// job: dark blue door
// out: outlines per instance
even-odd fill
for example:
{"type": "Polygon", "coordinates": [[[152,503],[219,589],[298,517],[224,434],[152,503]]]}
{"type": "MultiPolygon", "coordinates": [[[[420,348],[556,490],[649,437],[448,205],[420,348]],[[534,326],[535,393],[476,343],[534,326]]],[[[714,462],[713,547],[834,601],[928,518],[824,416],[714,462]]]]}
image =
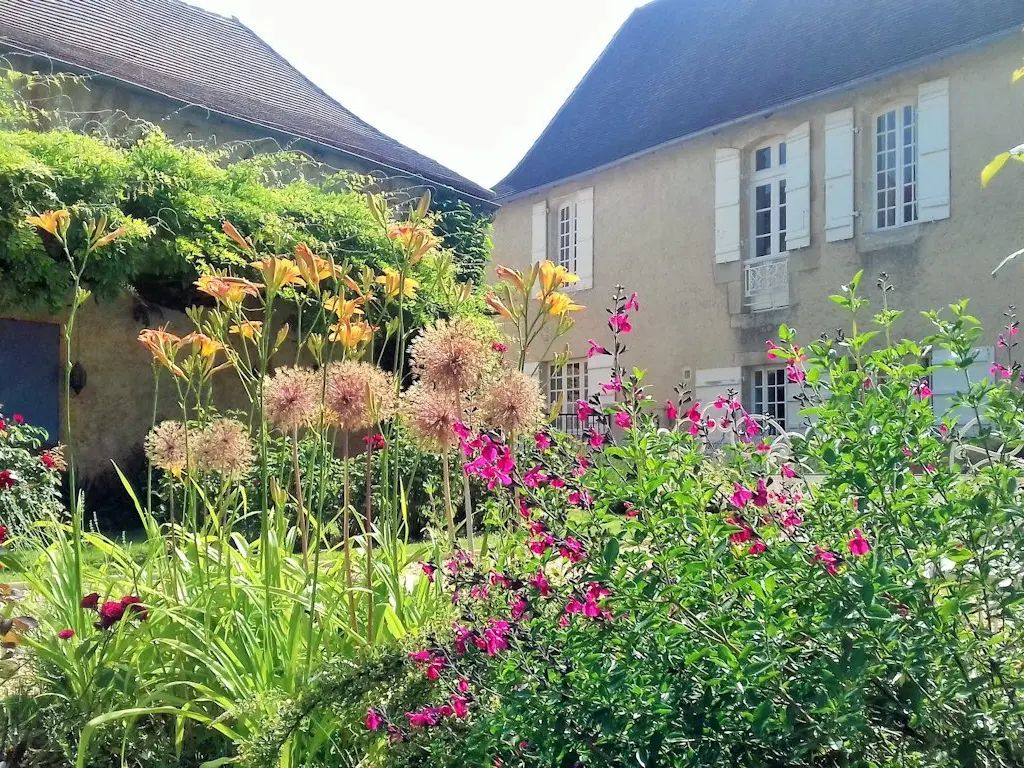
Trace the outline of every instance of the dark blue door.
{"type": "Polygon", "coordinates": [[[17,413],[23,415],[27,422],[48,430],[51,444],[59,440],[60,326],[56,324],[0,319],[0,405],[7,418],[17,413]]]}

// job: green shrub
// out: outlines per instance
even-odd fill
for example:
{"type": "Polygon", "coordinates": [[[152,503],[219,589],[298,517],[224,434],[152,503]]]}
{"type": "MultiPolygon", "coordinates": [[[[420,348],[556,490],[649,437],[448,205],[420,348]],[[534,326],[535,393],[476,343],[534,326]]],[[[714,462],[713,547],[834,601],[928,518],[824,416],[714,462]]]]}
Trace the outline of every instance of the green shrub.
{"type": "Polygon", "coordinates": [[[20,537],[32,534],[36,522],[60,519],[63,508],[60,497],[61,471],[64,467],[62,451],[58,448],[43,450],[47,440],[46,430],[27,424],[20,414],[6,414],[0,409],[0,520],[4,527],[4,539],[9,535],[20,537]]]}

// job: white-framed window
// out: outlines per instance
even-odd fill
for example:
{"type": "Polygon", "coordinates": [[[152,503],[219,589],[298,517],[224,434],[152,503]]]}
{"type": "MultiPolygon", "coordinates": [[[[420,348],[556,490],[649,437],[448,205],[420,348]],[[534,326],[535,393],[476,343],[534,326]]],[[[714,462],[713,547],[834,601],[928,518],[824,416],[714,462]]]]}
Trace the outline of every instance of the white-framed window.
{"type": "Polygon", "coordinates": [[[782,367],[755,368],[751,372],[750,411],[770,418],[784,431],[787,427],[786,419],[787,405],[787,382],[786,369],[782,367]]]}
{"type": "Polygon", "coordinates": [[[577,273],[577,255],[579,228],[578,203],[574,200],[560,205],[557,210],[557,232],[556,263],[573,273],[577,273]]]}
{"type": "Polygon", "coordinates": [[[787,149],[785,141],[777,141],[757,147],[751,154],[751,257],[755,259],[781,256],[787,252],[786,233],[787,228],[786,173],[786,159],[787,149]]]}
{"type": "Polygon", "coordinates": [[[877,116],[875,122],[875,171],[876,229],[883,229],[905,225],[918,220],[917,161],[917,107],[912,103],[886,110],[877,116]]]}
{"type": "Polygon", "coordinates": [[[563,412],[575,412],[577,400],[586,400],[588,396],[587,377],[587,363],[584,359],[580,361],[570,361],[561,367],[549,364],[548,369],[548,405],[553,405],[561,399],[563,412]]]}

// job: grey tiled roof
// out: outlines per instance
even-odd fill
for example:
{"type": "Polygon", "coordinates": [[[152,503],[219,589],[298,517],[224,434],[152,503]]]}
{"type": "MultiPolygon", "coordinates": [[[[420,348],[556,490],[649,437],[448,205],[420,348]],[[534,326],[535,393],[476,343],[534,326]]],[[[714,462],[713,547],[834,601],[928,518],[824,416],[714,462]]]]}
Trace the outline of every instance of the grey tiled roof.
{"type": "Polygon", "coordinates": [[[494,188],[500,198],[555,182],[676,139],[892,69],[1024,25],[1024,0],[656,0],[635,10],[520,163],[494,188]]]}
{"type": "Polygon", "coordinates": [[[421,176],[479,198],[493,198],[492,192],[378,131],[323,92],[237,19],[223,17],[177,0],[0,0],[0,46],[44,55],[73,66],[141,86],[189,104],[200,105],[227,116],[319,142],[365,158],[376,164],[421,176]]]}

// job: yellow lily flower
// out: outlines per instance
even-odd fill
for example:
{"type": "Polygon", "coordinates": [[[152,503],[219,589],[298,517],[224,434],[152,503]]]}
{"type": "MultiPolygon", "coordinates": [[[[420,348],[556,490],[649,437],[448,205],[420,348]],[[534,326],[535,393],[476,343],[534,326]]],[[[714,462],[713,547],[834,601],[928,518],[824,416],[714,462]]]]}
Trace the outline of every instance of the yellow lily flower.
{"type": "Polygon", "coordinates": [[[546,294],[552,292],[565,285],[571,285],[577,283],[579,279],[577,275],[568,271],[564,266],[557,265],[550,261],[544,261],[539,264],[539,274],[541,287],[541,291],[546,294]]]}
{"type": "Polygon", "coordinates": [[[496,273],[500,279],[510,281],[522,294],[525,290],[525,286],[523,274],[517,270],[513,270],[507,267],[500,265],[496,265],[495,269],[496,273]]]}
{"type": "Polygon", "coordinates": [[[251,262],[251,266],[262,273],[268,292],[275,293],[285,286],[294,284],[302,286],[303,282],[299,268],[294,262],[286,258],[273,256],[268,256],[258,261],[251,262]]]}
{"type": "Polygon", "coordinates": [[[384,285],[385,295],[389,298],[397,298],[401,286],[405,298],[411,298],[415,297],[419,282],[408,275],[404,278],[404,285],[402,280],[401,273],[394,269],[389,267],[384,267],[384,274],[376,278],[377,283],[384,285]]]}
{"type": "Polygon", "coordinates": [[[258,296],[261,285],[242,278],[231,277],[214,273],[207,275],[202,275],[195,283],[199,291],[207,294],[222,302],[231,305],[240,303],[247,296],[258,296]]]}
{"type": "Polygon", "coordinates": [[[330,327],[329,341],[336,343],[340,343],[348,349],[354,349],[367,342],[372,338],[375,329],[364,321],[351,322],[347,320],[330,327]]]}
{"type": "Polygon", "coordinates": [[[146,329],[139,333],[138,339],[151,353],[156,361],[165,367],[178,377],[185,378],[185,373],[174,361],[183,340],[178,336],[167,331],[165,326],[158,329],[146,329]]]}
{"type": "Polygon", "coordinates": [[[198,352],[202,358],[212,358],[219,350],[223,349],[223,345],[218,341],[200,332],[193,332],[182,338],[181,343],[183,344],[192,343],[194,351],[198,352]]]}
{"type": "Polygon", "coordinates": [[[542,293],[537,295],[537,299],[542,302],[545,311],[552,317],[560,317],[569,312],[578,311],[585,308],[581,305],[574,303],[570,297],[564,293],[554,292],[546,295],[542,293]]]}
{"type": "Polygon", "coordinates": [[[252,341],[258,340],[262,333],[263,323],[260,321],[251,321],[245,320],[239,324],[230,326],[229,333],[239,335],[245,339],[252,341]]]}
{"type": "Polygon", "coordinates": [[[299,243],[296,247],[296,256],[295,260],[301,276],[310,287],[317,288],[322,280],[332,277],[336,278],[342,276],[343,272],[342,268],[325,259],[315,256],[305,243],[299,243]]]}
{"type": "Polygon", "coordinates": [[[49,210],[37,216],[30,216],[26,218],[26,223],[39,228],[49,233],[55,237],[63,239],[67,232],[71,215],[69,211],[65,210],[49,210]]]}
{"type": "Polygon", "coordinates": [[[485,297],[485,303],[492,309],[501,316],[509,319],[513,319],[513,313],[505,306],[494,292],[489,292],[485,297]]]}
{"type": "Polygon", "coordinates": [[[355,315],[360,315],[364,313],[360,306],[366,301],[363,297],[347,300],[340,296],[328,296],[324,298],[324,306],[327,310],[335,313],[340,321],[346,321],[351,319],[355,315]]]}

